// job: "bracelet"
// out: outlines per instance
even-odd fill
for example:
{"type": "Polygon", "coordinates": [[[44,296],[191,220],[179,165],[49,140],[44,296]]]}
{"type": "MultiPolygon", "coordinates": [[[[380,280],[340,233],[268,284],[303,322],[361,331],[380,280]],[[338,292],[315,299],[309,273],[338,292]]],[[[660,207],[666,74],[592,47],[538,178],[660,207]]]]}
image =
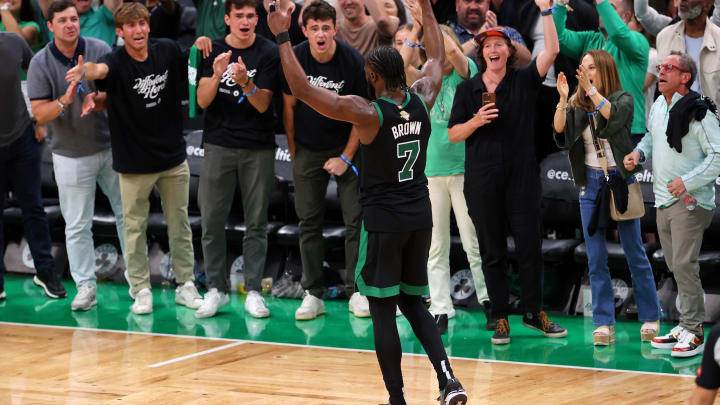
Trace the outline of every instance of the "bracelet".
{"type": "Polygon", "coordinates": [[[413,44],[406,39],[405,42],[406,45],[412,48],[418,48],[418,47],[422,49],[423,50],[425,50],[425,47],[422,45],[418,43],[413,44]]]}
{"type": "Polygon", "coordinates": [[[249,93],[245,93],[244,89],[243,91],[244,95],[248,97],[252,96],[253,95],[257,92],[258,87],[256,86],[254,86],[253,90],[249,93]]]}
{"type": "Polygon", "coordinates": [[[562,106],[558,104],[556,107],[556,109],[565,109],[567,108],[567,104],[566,104],[563,106],[562,106]]]}
{"type": "Polygon", "coordinates": [[[58,104],[61,109],[61,111],[60,116],[64,116],[65,103],[64,105],[60,100],[60,98],[59,98],[57,99],[56,100],[57,105],[58,104]]]}
{"type": "Polygon", "coordinates": [[[242,88],[246,87],[249,83],[250,81],[250,77],[248,77],[247,81],[243,84],[239,86],[242,88]]]}
{"type": "Polygon", "coordinates": [[[556,11],[556,7],[552,7],[541,11],[541,16],[547,16],[551,15],[556,11]]]}
{"type": "Polygon", "coordinates": [[[247,98],[245,97],[249,97],[253,95],[257,92],[257,87],[256,85],[250,93],[245,93],[243,89],[243,96],[238,99],[238,104],[240,104],[247,98]]]}
{"type": "Polygon", "coordinates": [[[344,154],[341,154],[340,157],[344,162],[350,166],[357,176],[358,174],[359,176],[358,170],[354,164],[346,157],[345,158],[344,154]]]}
{"type": "Polygon", "coordinates": [[[284,44],[282,43],[288,42],[290,41],[290,37],[288,31],[286,31],[279,33],[276,37],[276,42],[278,46],[284,44]]]}
{"type": "Polygon", "coordinates": [[[602,102],[596,107],[595,106],[595,111],[598,111],[606,104],[607,100],[606,98],[603,98],[602,102]]]}

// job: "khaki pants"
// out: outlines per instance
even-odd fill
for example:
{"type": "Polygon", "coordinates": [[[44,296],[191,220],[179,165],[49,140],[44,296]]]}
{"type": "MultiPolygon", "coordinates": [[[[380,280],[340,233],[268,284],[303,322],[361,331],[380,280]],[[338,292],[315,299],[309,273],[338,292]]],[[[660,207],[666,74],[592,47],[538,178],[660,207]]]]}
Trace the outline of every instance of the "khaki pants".
{"type": "Polygon", "coordinates": [[[177,282],[181,284],[194,279],[194,252],[192,242],[192,234],[188,217],[189,183],[190,174],[187,160],[173,168],[160,172],[148,174],[119,174],[121,196],[124,220],[125,258],[133,294],[145,288],[150,288],[150,275],[147,256],[148,252],[146,232],[150,205],[149,197],[154,185],[157,185],[160,194],[163,212],[168,228],[169,246],[177,282]]]}
{"type": "Polygon", "coordinates": [[[696,335],[702,335],[701,325],[705,316],[704,295],[700,278],[698,258],[703,238],[703,231],[709,227],[714,213],[699,206],[693,211],[689,211],[680,201],[668,207],[669,208],[657,208],[657,226],[661,244],[667,265],[677,282],[679,303],[680,321],[681,326],[696,335]]]}
{"type": "Polygon", "coordinates": [[[463,191],[464,183],[464,174],[446,176],[428,176],[429,193],[432,206],[433,228],[427,268],[431,303],[430,311],[433,315],[446,314],[452,317],[455,312],[451,298],[450,273],[450,251],[451,245],[450,224],[451,208],[455,215],[457,224],[463,248],[467,256],[476,290],[476,296],[480,304],[489,299],[482,269],[482,262],[479,251],[478,241],[473,223],[469,216],[463,191]]]}

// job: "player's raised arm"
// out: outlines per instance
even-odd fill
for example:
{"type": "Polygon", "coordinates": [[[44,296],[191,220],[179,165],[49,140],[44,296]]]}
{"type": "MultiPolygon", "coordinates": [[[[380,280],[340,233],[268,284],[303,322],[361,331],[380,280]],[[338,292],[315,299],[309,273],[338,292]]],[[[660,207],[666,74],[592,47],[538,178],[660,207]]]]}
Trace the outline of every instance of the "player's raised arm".
{"type": "Polygon", "coordinates": [[[424,33],[427,60],[422,69],[419,78],[411,87],[411,91],[419,95],[423,99],[429,111],[434,106],[435,99],[441,88],[442,82],[442,69],[445,59],[445,53],[443,36],[433,13],[430,0],[409,0],[412,1],[419,1],[422,12],[422,21],[424,33]]]}
{"type": "Polygon", "coordinates": [[[270,3],[270,11],[268,17],[268,24],[277,41],[284,74],[293,96],[301,100],[319,113],[333,119],[349,122],[362,128],[374,126],[376,130],[379,121],[376,110],[365,98],[353,95],[341,96],[336,92],[310,85],[303,69],[296,57],[291,45],[288,32],[292,10],[292,4],[290,0],[278,0],[270,3]]]}

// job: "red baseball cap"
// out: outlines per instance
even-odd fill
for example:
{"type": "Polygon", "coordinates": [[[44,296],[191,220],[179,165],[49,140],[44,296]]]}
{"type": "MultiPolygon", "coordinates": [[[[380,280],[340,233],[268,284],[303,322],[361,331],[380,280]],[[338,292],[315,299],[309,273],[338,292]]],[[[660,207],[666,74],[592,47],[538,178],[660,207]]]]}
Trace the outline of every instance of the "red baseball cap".
{"type": "Polygon", "coordinates": [[[479,48],[482,43],[486,38],[491,36],[502,37],[510,39],[507,33],[505,28],[501,26],[497,26],[481,32],[475,36],[474,40],[479,48]]]}

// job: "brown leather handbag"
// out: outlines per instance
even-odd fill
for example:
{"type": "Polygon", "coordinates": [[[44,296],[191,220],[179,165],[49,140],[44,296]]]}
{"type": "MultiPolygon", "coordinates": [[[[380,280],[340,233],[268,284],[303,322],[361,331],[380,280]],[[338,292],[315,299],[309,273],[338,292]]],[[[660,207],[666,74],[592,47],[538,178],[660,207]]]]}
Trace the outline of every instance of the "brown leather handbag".
{"type": "MultiPolygon", "coordinates": [[[[610,205],[610,217],[615,221],[624,221],[642,218],[645,214],[645,207],[641,187],[637,181],[628,185],[628,199],[627,210],[624,212],[619,212],[615,203],[615,198],[611,188],[611,196],[610,205]]],[[[605,155],[605,151],[596,135],[595,120],[593,115],[588,115],[590,128],[597,157],[605,175],[607,182],[609,178],[607,167],[607,158],[605,155]]]]}

